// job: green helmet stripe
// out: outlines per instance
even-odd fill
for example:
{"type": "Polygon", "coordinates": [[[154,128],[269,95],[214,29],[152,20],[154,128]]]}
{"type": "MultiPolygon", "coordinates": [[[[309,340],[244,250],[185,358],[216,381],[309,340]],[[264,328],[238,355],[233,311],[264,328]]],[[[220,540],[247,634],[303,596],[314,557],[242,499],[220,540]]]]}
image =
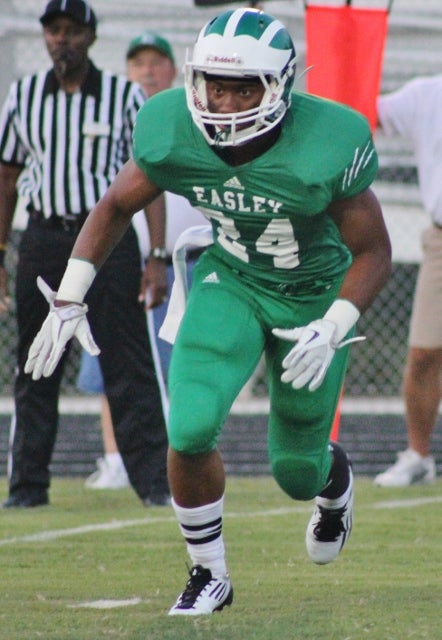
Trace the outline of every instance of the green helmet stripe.
{"type": "Polygon", "coordinates": [[[257,21],[257,14],[253,12],[241,9],[228,11],[214,19],[207,25],[204,34],[206,36],[214,34],[224,36],[226,32],[233,31],[231,34],[233,37],[245,35],[253,38],[259,40],[264,37],[270,39],[268,45],[274,48],[283,50],[292,49],[293,47],[290,36],[282,24],[273,17],[264,13],[259,14],[259,18],[257,21]],[[238,12],[242,12],[242,16],[238,16],[238,12]],[[271,31],[276,31],[272,36],[271,31]]]}
{"type": "Polygon", "coordinates": [[[245,12],[238,23],[234,35],[236,36],[247,35],[256,39],[259,40],[268,27],[274,20],[272,17],[266,14],[261,14],[258,21],[256,15],[250,12],[245,12]]]}
{"type": "Polygon", "coordinates": [[[268,46],[282,50],[293,49],[293,44],[289,34],[286,29],[281,29],[274,36],[268,46]]]}
{"type": "Polygon", "coordinates": [[[224,35],[225,29],[228,22],[231,16],[235,12],[232,10],[224,13],[207,24],[206,29],[204,34],[205,36],[213,34],[224,35]]]}

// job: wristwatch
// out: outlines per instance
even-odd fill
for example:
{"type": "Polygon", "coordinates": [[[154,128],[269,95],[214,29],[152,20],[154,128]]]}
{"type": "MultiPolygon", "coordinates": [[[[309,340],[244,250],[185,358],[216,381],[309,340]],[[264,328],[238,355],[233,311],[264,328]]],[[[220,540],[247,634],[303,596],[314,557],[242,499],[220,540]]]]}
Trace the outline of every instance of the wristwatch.
{"type": "Polygon", "coordinates": [[[152,249],[151,250],[149,256],[158,259],[162,260],[166,260],[167,258],[167,251],[165,247],[156,247],[152,249]]]}

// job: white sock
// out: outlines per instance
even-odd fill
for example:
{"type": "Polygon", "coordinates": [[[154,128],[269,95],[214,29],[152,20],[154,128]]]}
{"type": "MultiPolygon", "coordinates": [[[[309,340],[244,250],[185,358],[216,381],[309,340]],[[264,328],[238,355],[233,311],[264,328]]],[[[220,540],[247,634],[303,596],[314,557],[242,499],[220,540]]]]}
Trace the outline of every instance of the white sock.
{"type": "Polygon", "coordinates": [[[106,453],[105,455],[105,459],[109,467],[115,469],[119,467],[124,466],[121,456],[119,452],[114,452],[116,453],[106,453]]]}
{"type": "Polygon", "coordinates": [[[180,506],[172,499],[172,505],[179,523],[181,532],[187,542],[187,549],[193,565],[200,565],[211,570],[212,577],[224,577],[227,573],[225,558],[225,550],[222,533],[223,496],[219,501],[196,508],[184,508],[180,506]]]}

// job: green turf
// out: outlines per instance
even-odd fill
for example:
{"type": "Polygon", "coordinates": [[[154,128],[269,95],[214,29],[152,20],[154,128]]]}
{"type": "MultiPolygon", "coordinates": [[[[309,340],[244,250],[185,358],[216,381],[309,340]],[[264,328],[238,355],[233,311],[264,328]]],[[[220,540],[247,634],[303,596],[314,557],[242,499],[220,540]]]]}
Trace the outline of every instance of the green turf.
{"type": "Polygon", "coordinates": [[[81,480],[54,479],[51,494],[51,506],[32,510],[0,512],[0,638],[7,640],[227,640],[372,640],[441,639],[442,631],[440,608],[442,593],[441,481],[431,486],[397,490],[376,489],[368,479],[356,480],[355,527],[350,541],[336,563],[320,567],[309,562],[304,549],[304,534],[312,504],[294,503],[284,496],[270,478],[228,479],[224,532],[229,566],[235,590],[234,605],[218,614],[192,619],[170,618],[165,614],[185,584],[187,556],[171,508],[143,508],[130,490],[99,492],[85,490],[81,480]],[[103,610],[81,606],[102,600],[133,601],[132,605],[103,610]],[[420,503],[414,506],[408,502],[415,499],[420,503]]]}

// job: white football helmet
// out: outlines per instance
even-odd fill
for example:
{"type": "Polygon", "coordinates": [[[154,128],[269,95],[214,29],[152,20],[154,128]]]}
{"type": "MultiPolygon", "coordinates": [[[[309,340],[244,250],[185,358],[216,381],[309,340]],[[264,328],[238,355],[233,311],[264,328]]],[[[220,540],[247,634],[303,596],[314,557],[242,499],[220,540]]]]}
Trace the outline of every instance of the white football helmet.
{"type": "Polygon", "coordinates": [[[192,58],[187,60],[185,66],[185,83],[187,102],[193,120],[209,144],[221,147],[242,144],[270,130],[282,120],[290,103],[290,96],[294,81],[296,56],[293,42],[287,30],[279,20],[259,10],[242,8],[228,11],[215,18],[202,28],[195,43],[192,58]],[[209,112],[207,107],[206,74],[232,78],[259,78],[266,89],[259,107],[236,113],[220,114],[209,112]]]}

